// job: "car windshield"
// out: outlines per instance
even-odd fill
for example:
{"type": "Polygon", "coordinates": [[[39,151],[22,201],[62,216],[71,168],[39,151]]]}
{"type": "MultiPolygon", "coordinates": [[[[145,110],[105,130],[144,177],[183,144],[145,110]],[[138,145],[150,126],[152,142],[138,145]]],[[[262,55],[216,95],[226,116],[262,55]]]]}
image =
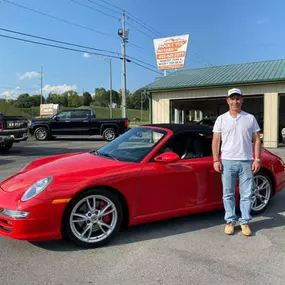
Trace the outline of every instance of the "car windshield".
{"type": "Polygon", "coordinates": [[[97,155],[120,161],[140,163],[150,151],[166,136],[167,132],[163,130],[161,130],[150,128],[138,127],[128,131],[113,141],[110,142],[98,150],[93,153],[97,155]]]}

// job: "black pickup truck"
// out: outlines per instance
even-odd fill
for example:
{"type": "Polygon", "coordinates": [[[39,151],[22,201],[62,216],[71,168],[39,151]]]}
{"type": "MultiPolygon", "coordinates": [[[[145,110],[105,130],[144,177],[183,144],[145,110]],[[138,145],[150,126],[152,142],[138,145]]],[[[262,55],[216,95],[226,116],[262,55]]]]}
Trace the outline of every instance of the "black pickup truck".
{"type": "Polygon", "coordinates": [[[19,116],[6,116],[2,113],[0,113],[0,152],[3,151],[7,151],[12,147],[14,143],[22,141],[26,141],[28,138],[28,121],[25,117],[19,116]]]}
{"type": "Polygon", "coordinates": [[[128,118],[100,119],[96,118],[95,111],[88,109],[72,109],[70,110],[65,110],[61,111],[49,118],[42,118],[32,119],[29,129],[30,134],[34,136],[38,140],[42,141],[57,136],[67,136],[88,135],[90,136],[95,135],[99,135],[103,136],[103,139],[107,141],[111,141],[128,130],[128,118]]]}

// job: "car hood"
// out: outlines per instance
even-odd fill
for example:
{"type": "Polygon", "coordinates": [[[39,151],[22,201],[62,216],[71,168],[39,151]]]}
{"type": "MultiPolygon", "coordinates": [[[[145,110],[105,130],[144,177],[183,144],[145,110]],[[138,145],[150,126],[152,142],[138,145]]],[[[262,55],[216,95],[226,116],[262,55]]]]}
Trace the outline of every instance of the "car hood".
{"type": "Polygon", "coordinates": [[[78,180],[96,176],[102,176],[111,171],[117,170],[129,164],[129,163],[122,162],[97,156],[91,153],[81,153],[79,154],[55,157],[51,162],[47,157],[40,166],[35,162],[36,167],[27,167],[28,170],[24,170],[5,180],[0,185],[3,190],[7,192],[11,192],[24,188],[26,189],[39,180],[46,177],[51,176],[55,179],[52,180],[73,179],[78,180]]]}

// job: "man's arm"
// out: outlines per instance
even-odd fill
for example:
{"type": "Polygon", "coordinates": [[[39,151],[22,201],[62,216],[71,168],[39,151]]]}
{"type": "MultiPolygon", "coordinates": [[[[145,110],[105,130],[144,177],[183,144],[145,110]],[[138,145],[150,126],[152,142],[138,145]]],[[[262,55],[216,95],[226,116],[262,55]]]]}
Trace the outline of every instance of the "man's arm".
{"type": "Polygon", "coordinates": [[[261,143],[260,134],[259,132],[255,132],[254,134],[253,132],[253,137],[254,151],[254,155],[255,159],[260,159],[261,151],[261,143]]]}
{"type": "Polygon", "coordinates": [[[212,146],[212,151],[213,159],[214,163],[215,161],[219,161],[219,154],[221,138],[221,134],[217,132],[215,132],[213,133],[212,146]]]}

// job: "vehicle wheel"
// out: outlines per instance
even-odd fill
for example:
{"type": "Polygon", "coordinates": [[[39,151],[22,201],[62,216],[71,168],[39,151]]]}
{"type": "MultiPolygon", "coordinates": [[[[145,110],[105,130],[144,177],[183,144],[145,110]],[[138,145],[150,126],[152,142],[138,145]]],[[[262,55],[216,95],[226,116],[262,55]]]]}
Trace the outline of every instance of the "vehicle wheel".
{"type": "Polygon", "coordinates": [[[12,148],[13,144],[13,142],[8,142],[10,143],[2,144],[0,146],[0,151],[4,152],[8,151],[12,148]]]}
{"type": "Polygon", "coordinates": [[[113,140],[116,138],[116,132],[114,128],[108,128],[104,130],[102,135],[104,139],[104,140],[108,141],[112,141],[113,140]]]}
{"type": "Polygon", "coordinates": [[[46,140],[48,137],[48,132],[47,128],[43,127],[40,127],[36,128],[36,129],[34,133],[35,138],[40,141],[46,140]]]}
{"type": "Polygon", "coordinates": [[[80,246],[88,248],[95,248],[107,244],[116,234],[120,228],[123,220],[123,207],[117,195],[114,193],[106,189],[94,189],[82,193],[75,197],[75,199],[71,201],[63,218],[63,236],[80,246]]]}
{"type": "Polygon", "coordinates": [[[253,197],[251,209],[251,213],[255,215],[255,214],[259,214],[263,212],[267,207],[268,206],[273,193],[273,184],[271,178],[265,173],[261,171],[254,176],[254,181],[255,183],[253,197]]]}

